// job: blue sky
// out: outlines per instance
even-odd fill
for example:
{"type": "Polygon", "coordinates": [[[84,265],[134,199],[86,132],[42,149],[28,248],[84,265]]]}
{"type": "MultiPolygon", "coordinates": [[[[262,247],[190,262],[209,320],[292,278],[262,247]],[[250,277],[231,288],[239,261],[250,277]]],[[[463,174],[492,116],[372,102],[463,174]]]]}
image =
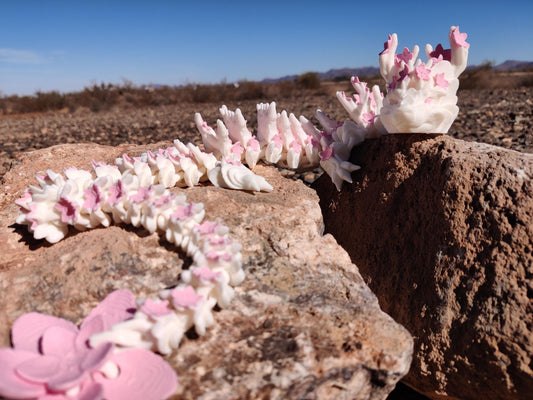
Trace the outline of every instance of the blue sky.
{"type": "Polygon", "coordinates": [[[400,47],[442,43],[446,46],[448,30],[451,25],[459,25],[462,32],[467,32],[470,49],[469,65],[477,64],[487,60],[499,63],[509,59],[533,61],[533,0],[512,1],[440,1],[326,1],[164,1],[98,1],[52,1],[0,0],[0,90],[2,94],[31,94],[38,90],[76,91],[95,82],[121,83],[124,77],[136,84],[171,84],[232,82],[245,79],[254,80],[313,71],[325,71],[331,68],[378,66],[378,56],[389,33],[397,32],[400,47]]]}

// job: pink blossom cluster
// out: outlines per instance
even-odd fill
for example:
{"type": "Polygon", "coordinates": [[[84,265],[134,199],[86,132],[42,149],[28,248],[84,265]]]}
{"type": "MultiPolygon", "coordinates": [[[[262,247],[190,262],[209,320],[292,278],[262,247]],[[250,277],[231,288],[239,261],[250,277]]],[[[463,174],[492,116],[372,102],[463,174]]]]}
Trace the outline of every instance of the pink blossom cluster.
{"type": "Polygon", "coordinates": [[[117,290],[106,297],[84,320],[79,328],[69,321],[51,316],[35,313],[27,313],[17,319],[12,328],[12,339],[13,347],[0,349],[0,397],[12,399],[38,399],[45,400],[77,399],[106,400],[133,399],[160,399],[167,398],[175,392],[177,387],[177,376],[171,367],[159,356],[150,351],[142,349],[130,349],[118,351],[115,345],[109,342],[93,346],[89,343],[91,336],[132,317],[131,309],[135,309],[135,300],[133,294],[127,290],[117,290]]]}
{"type": "Polygon", "coordinates": [[[296,118],[293,114],[289,114],[284,110],[278,114],[276,110],[276,104],[273,102],[269,104],[257,104],[257,110],[258,128],[257,135],[253,135],[248,129],[240,108],[235,111],[228,110],[226,106],[222,106],[220,110],[223,120],[218,120],[216,130],[212,128],[204,121],[199,113],[195,114],[195,121],[202,138],[206,151],[211,152],[219,159],[224,159],[230,162],[245,163],[253,169],[259,160],[264,160],[270,163],[288,167],[293,169],[317,165],[319,161],[319,136],[313,126],[304,117],[296,118]]]}
{"type": "Polygon", "coordinates": [[[408,48],[404,48],[401,54],[395,54],[398,43],[396,34],[390,35],[384,45],[384,49],[380,54],[380,66],[381,74],[387,82],[387,91],[394,90],[400,85],[404,87],[413,87],[419,90],[425,83],[436,88],[447,89],[452,79],[456,79],[466,67],[467,52],[469,45],[466,41],[467,34],[459,32],[459,27],[451,27],[449,37],[451,49],[445,49],[439,43],[434,51],[431,45],[426,45],[427,62],[425,63],[418,59],[419,48],[415,45],[411,52],[408,48]],[[443,61],[448,62],[438,66],[443,61]]]}
{"type": "Polygon", "coordinates": [[[122,175],[129,174],[138,176],[142,186],[147,186],[151,184],[162,184],[166,187],[183,186],[192,187],[208,179],[207,173],[215,166],[217,159],[211,154],[205,153],[195,145],[191,143],[185,144],[176,139],[173,146],[153,152],[149,151],[140,155],[139,157],[131,157],[126,154],[119,158],[114,161],[122,175]]]}
{"type": "Polygon", "coordinates": [[[188,270],[182,272],[180,284],[175,289],[160,291],[158,299],[138,299],[138,307],[132,319],[113,325],[109,330],[93,335],[90,339],[90,345],[96,346],[109,342],[121,347],[149,349],[164,354],[170,354],[179,344],[186,331],[193,327],[199,335],[205,334],[207,328],[214,323],[212,311],[216,304],[221,308],[228,307],[234,295],[233,286],[240,284],[244,278],[242,267],[241,245],[228,237],[228,228],[220,224],[207,221],[195,227],[185,247],[194,261],[188,270]]]}
{"type": "Polygon", "coordinates": [[[366,82],[362,82],[356,77],[351,77],[351,83],[357,93],[353,95],[353,100],[351,97],[347,97],[344,91],[340,91],[336,94],[339,101],[347,111],[350,117],[357,125],[367,129],[366,137],[379,135],[378,130],[383,130],[376,126],[377,119],[381,109],[384,97],[377,85],[370,90],[366,82]]]}
{"type": "Polygon", "coordinates": [[[466,41],[467,33],[460,33],[459,27],[451,26],[449,33],[450,49],[446,49],[440,44],[434,49],[430,44],[426,45],[427,62],[418,59],[419,47],[415,45],[411,51],[407,48],[397,55],[398,39],[396,34],[390,35],[379,57],[381,74],[386,82],[387,96],[382,95],[377,85],[370,90],[356,77],[352,78],[352,83],[357,92],[353,100],[341,92],[337,92],[338,99],[354,121],[368,130],[368,135],[379,133],[446,133],[458,114],[457,99],[456,93],[459,85],[458,77],[466,68],[469,45],[466,41]]]}
{"type": "MultiPolygon", "coordinates": [[[[224,106],[220,109],[224,122],[218,119],[216,131],[207,125],[198,112],[194,117],[202,138],[206,151],[212,152],[216,157],[225,160],[230,163],[237,163],[246,162],[251,169],[260,160],[294,169],[305,167],[312,167],[320,165],[332,179],[339,191],[343,180],[351,182],[350,173],[359,168],[347,161],[352,147],[361,142],[361,136],[367,131],[359,128],[352,122],[330,126],[331,120],[325,116],[319,120],[326,130],[320,131],[309,120],[302,116],[298,120],[293,113],[289,114],[284,110],[280,113],[276,112],[276,103],[267,104],[257,104],[257,111],[258,128],[256,137],[247,129],[245,120],[240,110],[230,111],[224,106]]],[[[316,115],[322,115],[319,109],[316,115]]]]}
{"type": "Polygon", "coordinates": [[[16,202],[20,210],[16,223],[28,225],[29,230],[37,240],[43,238],[52,243],[59,241],[68,233],[69,225],[81,231],[99,226],[109,226],[111,222],[132,224],[137,227],[142,225],[151,232],[160,230],[177,245],[181,245],[181,240],[189,235],[194,225],[204,217],[202,204],[186,204],[185,197],[172,194],[161,184],[145,186],[141,184],[143,176],[128,174],[122,175],[116,166],[92,162],[96,178],[88,171],[71,167],[64,170],[65,177],[50,170],[37,178],[39,186],[30,185],[16,202]]]}

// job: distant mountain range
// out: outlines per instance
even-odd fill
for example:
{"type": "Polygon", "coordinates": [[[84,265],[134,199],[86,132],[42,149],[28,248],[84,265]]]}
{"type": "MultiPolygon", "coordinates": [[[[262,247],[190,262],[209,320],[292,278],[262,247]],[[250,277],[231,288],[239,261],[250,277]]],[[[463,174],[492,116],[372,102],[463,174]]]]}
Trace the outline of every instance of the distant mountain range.
{"type": "MultiPolygon", "coordinates": [[[[371,76],[379,73],[379,68],[375,67],[367,66],[368,67],[355,68],[351,68],[331,69],[325,72],[318,72],[317,74],[320,80],[332,80],[349,77],[348,79],[352,76],[371,76]]],[[[296,79],[299,75],[288,75],[278,78],[268,78],[261,81],[263,83],[274,83],[284,81],[292,81],[296,79]]]]}
{"type": "MultiPolygon", "coordinates": [[[[331,69],[325,72],[318,72],[317,74],[320,80],[330,80],[343,79],[347,77],[357,76],[361,77],[366,76],[371,76],[379,73],[379,68],[377,67],[367,66],[369,67],[355,68],[351,68],[331,69]]],[[[533,68],[533,62],[512,60],[508,60],[493,67],[494,70],[504,72],[520,70],[528,68],[533,68]]],[[[277,78],[268,78],[261,81],[263,83],[274,83],[284,81],[294,81],[299,75],[288,75],[277,78]]],[[[470,68],[475,68],[475,66],[470,66],[470,68]]]]}
{"type": "Polygon", "coordinates": [[[531,61],[527,62],[527,61],[508,60],[494,67],[493,69],[497,71],[514,71],[526,69],[533,69],[533,62],[531,61]]]}

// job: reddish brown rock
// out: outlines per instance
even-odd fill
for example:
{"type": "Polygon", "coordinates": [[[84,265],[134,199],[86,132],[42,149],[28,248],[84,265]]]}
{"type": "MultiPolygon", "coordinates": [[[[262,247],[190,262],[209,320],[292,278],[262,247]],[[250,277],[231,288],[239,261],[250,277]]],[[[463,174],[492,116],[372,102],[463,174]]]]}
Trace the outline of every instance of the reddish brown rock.
{"type": "Polygon", "coordinates": [[[352,153],[351,161],[363,167],[353,174],[354,184],[344,184],[340,194],[325,176],[316,183],[327,232],[332,233],[347,251],[378,298],[383,309],[408,329],[415,339],[414,361],[405,382],[432,398],[489,399],[524,399],[532,396],[533,380],[533,156],[484,144],[464,142],[445,136],[419,135],[393,135],[366,142],[352,153]]]}
{"type": "MultiPolygon", "coordinates": [[[[247,278],[236,290],[237,294],[230,308],[215,312],[216,324],[202,337],[188,336],[177,351],[167,358],[179,374],[179,392],[176,398],[195,399],[263,398],[280,399],[384,399],[399,379],[407,373],[412,355],[412,339],[408,332],[380,310],[376,298],[368,288],[347,254],[330,235],[322,235],[323,224],[317,195],[303,184],[284,179],[274,168],[259,166],[258,170],[276,189],[270,193],[254,193],[228,190],[209,186],[171,190],[188,195],[189,201],[204,202],[207,212],[206,219],[220,221],[230,227],[231,235],[243,244],[243,260],[247,278]]],[[[109,161],[126,150],[133,155],[145,151],[145,147],[114,148],[92,145],[63,145],[25,154],[17,165],[5,175],[0,200],[0,303],[0,346],[9,345],[9,329],[15,318],[25,312],[36,311],[64,317],[77,322],[111,290],[127,287],[137,295],[145,296],[176,283],[184,263],[182,254],[155,234],[149,235],[138,229],[121,226],[72,233],[54,246],[32,239],[22,227],[13,225],[18,208],[12,203],[33,180],[35,173],[48,167],[58,171],[65,166],[88,168],[90,159],[109,161]]]]}

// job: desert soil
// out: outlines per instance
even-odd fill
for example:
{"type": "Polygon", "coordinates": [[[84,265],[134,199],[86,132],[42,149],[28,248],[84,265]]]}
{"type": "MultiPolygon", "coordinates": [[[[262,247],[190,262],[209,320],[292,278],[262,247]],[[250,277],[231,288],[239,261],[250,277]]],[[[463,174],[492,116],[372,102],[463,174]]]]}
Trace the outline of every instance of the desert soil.
{"type": "MultiPolygon", "coordinates": [[[[214,126],[219,115],[220,104],[209,103],[150,107],[140,109],[116,108],[108,111],[92,112],[87,109],[79,109],[74,112],[54,112],[26,115],[0,116],[0,178],[17,160],[17,154],[62,143],[94,142],[105,145],[117,145],[123,143],[145,144],[172,140],[177,138],[184,142],[202,143],[193,120],[195,112],[200,112],[209,125],[214,126]]],[[[497,145],[523,152],[533,153],[533,87],[508,90],[463,90],[458,93],[460,112],[449,133],[454,137],[497,145]]],[[[276,103],[278,111],[282,109],[311,118],[318,107],[337,120],[343,121],[348,115],[333,96],[311,95],[284,99],[276,103]]],[[[231,109],[241,108],[251,130],[256,128],[256,100],[226,105],[231,109]]],[[[318,171],[295,174],[290,171],[284,171],[286,175],[304,179],[309,183],[317,177],[318,171]]]]}

